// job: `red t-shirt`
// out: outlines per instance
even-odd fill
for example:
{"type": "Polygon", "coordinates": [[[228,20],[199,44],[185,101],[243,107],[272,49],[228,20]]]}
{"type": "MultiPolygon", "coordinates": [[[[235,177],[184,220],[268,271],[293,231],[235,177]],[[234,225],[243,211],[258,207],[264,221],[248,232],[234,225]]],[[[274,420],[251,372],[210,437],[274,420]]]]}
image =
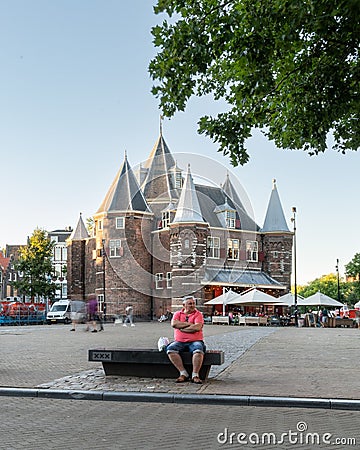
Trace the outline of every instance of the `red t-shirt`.
{"type": "MultiPolygon", "coordinates": [[[[189,314],[186,314],[183,309],[174,313],[173,320],[177,320],[183,322],[187,322],[192,324],[199,323],[203,324],[204,322],[202,313],[195,308],[195,311],[189,314]]],[[[203,340],[203,330],[198,331],[194,333],[187,333],[175,328],[174,331],[174,335],[175,341],[184,342],[191,342],[201,340],[203,340]]]]}

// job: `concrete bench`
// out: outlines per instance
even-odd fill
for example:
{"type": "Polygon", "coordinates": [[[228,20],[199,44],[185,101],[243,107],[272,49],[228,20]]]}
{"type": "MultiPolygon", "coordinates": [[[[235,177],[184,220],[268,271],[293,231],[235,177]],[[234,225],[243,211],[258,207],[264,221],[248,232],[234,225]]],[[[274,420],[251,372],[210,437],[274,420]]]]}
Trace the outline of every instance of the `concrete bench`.
{"type": "MultiPolygon", "coordinates": [[[[88,356],[90,361],[102,363],[105,375],[144,377],[151,378],[176,378],[180,375],[177,370],[170,361],[167,355],[164,351],[160,352],[156,349],[90,349],[88,356]]],[[[203,364],[199,374],[201,379],[206,380],[212,365],[222,365],[224,362],[224,351],[208,350],[205,355],[203,364]]],[[[181,354],[185,367],[190,375],[192,371],[192,355],[188,351],[181,354]]]]}

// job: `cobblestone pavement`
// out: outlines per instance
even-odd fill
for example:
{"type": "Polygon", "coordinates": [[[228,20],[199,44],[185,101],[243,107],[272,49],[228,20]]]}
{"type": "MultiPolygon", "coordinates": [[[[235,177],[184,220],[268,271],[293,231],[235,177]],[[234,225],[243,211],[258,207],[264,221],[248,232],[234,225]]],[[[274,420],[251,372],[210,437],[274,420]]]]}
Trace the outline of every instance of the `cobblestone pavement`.
{"type": "MultiPolygon", "coordinates": [[[[121,391],[166,392],[187,393],[201,392],[202,387],[187,383],[184,385],[174,385],[174,380],[155,379],[130,377],[119,377],[113,376],[105,377],[102,367],[70,375],[47,383],[40,384],[38,387],[60,389],[110,390],[121,391]]],[[[249,327],[240,329],[236,328],[220,326],[207,327],[206,344],[208,349],[220,349],[224,351],[226,356],[224,365],[218,366],[213,366],[210,371],[209,378],[213,379],[221,373],[246,351],[260,339],[274,333],[278,329],[267,327],[249,327]],[[214,336],[207,333],[216,333],[214,336]]],[[[140,324],[141,329],[146,325],[140,324]]],[[[148,327],[145,332],[149,333],[148,327]]]]}
{"type": "MultiPolygon", "coordinates": [[[[0,367],[0,386],[70,389],[121,390],[151,392],[161,392],[277,396],[290,396],[358,399],[358,362],[360,358],[359,329],[337,329],[205,326],[206,341],[209,348],[225,349],[227,367],[216,368],[211,374],[209,382],[199,387],[189,383],[178,385],[172,380],[130,379],[123,377],[104,377],[100,363],[87,362],[87,353],[89,348],[155,348],[159,336],[172,336],[171,327],[166,323],[138,323],[135,328],[107,325],[104,333],[85,333],[81,326],[74,334],[68,326],[0,327],[2,363],[0,367]]],[[[0,424],[1,432],[0,449],[118,449],[175,449],[260,448],[265,449],[360,448],[359,423],[359,411],[240,406],[173,404],[53,399],[49,398],[1,397],[0,424]],[[278,440],[284,432],[284,442],[251,444],[248,437],[252,433],[253,442],[265,432],[275,433],[278,440]],[[306,443],[306,431],[325,439],[324,433],[331,433],[331,443],[306,443]],[[235,444],[240,432],[246,434],[247,444],[235,444]],[[292,434],[292,442],[288,441],[290,430],[292,434]]]]}

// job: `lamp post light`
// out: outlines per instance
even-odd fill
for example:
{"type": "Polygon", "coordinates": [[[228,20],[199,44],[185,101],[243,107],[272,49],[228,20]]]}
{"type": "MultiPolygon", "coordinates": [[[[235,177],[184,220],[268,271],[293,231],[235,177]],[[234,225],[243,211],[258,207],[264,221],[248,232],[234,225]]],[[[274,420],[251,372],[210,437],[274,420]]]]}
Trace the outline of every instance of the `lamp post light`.
{"type": "Polygon", "coordinates": [[[295,312],[294,310],[295,318],[295,325],[297,328],[298,324],[298,312],[297,291],[297,275],[296,246],[296,207],[292,207],[292,210],[293,216],[291,220],[293,224],[294,240],[293,239],[294,257],[294,304],[295,312]]]}
{"type": "Polygon", "coordinates": [[[339,270],[339,259],[337,259],[336,262],[337,281],[337,300],[341,303],[340,285],[339,270]]]}

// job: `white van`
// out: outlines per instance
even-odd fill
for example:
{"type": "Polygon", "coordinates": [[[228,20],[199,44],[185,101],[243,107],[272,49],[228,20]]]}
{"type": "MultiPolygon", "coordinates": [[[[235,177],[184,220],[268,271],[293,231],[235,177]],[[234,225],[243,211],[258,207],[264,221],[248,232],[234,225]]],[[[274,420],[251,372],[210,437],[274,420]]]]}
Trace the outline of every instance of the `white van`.
{"type": "Polygon", "coordinates": [[[54,323],[61,322],[66,324],[71,322],[71,301],[69,300],[61,300],[57,301],[52,305],[50,310],[47,314],[47,315],[46,319],[48,324],[54,323]]]}

